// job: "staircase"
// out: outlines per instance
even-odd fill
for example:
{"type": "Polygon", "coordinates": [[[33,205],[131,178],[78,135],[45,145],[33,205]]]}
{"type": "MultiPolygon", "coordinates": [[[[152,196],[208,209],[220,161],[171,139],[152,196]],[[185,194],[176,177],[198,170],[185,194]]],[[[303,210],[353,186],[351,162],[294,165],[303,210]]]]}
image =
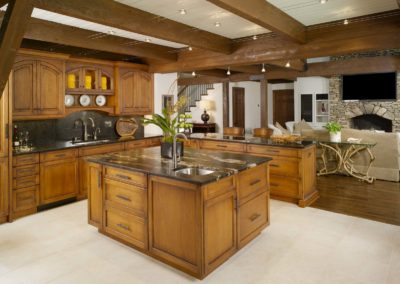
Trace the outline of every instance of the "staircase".
{"type": "Polygon", "coordinates": [[[202,84],[200,85],[199,85],[178,86],[178,101],[181,97],[185,97],[186,104],[184,105],[182,113],[183,112],[191,112],[191,107],[196,107],[196,102],[202,100],[202,96],[208,95],[207,94],[207,90],[212,89],[214,89],[213,84],[202,84]]]}

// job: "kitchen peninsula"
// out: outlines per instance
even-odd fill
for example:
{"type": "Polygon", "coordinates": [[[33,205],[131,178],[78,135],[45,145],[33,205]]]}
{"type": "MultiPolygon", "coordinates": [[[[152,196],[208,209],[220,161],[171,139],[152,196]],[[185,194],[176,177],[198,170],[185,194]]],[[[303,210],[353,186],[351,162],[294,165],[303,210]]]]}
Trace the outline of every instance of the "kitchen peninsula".
{"type": "Polygon", "coordinates": [[[213,151],[186,149],[178,170],[174,170],[171,160],[160,157],[160,147],[147,148],[88,157],[89,175],[88,183],[89,193],[89,223],[98,227],[100,232],[137,249],[200,279],[205,277],[258,235],[269,223],[269,172],[268,165],[271,158],[235,153],[217,153],[213,151]],[[197,172],[193,175],[188,169],[197,172]]]}

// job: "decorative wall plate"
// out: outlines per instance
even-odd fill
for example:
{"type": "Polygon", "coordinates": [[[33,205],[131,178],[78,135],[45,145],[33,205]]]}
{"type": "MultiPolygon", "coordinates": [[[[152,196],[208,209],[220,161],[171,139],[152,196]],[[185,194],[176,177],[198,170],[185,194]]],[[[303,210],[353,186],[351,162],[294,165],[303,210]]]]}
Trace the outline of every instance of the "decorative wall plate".
{"type": "Polygon", "coordinates": [[[64,99],[65,105],[65,106],[69,107],[73,105],[74,103],[74,97],[71,95],[65,95],[65,101],[64,99]]]}
{"type": "Polygon", "coordinates": [[[106,97],[102,95],[98,95],[97,97],[96,95],[95,102],[97,106],[104,106],[106,103],[106,97]]]}
{"type": "Polygon", "coordinates": [[[83,106],[89,106],[91,101],[90,97],[87,95],[81,95],[79,99],[80,104],[83,106]]]}
{"type": "Polygon", "coordinates": [[[116,123],[116,133],[122,137],[131,136],[133,136],[136,131],[138,127],[138,125],[137,121],[133,118],[120,118],[116,123]]]}

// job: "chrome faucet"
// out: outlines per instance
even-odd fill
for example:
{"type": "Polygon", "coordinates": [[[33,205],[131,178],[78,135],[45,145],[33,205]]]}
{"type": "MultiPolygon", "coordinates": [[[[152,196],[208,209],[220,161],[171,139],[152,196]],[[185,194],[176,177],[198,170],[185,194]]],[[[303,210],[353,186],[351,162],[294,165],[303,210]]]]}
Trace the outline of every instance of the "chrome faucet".
{"type": "Polygon", "coordinates": [[[176,169],[178,165],[177,154],[177,149],[176,151],[177,146],[176,145],[177,141],[177,137],[180,136],[186,140],[187,140],[187,138],[185,134],[181,133],[178,133],[173,136],[172,154],[173,164],[174,169],[176,169]]]}
{"type": "Polygon", "coordinates": [[[83,141],[87,141],[89,140],[89,136],[87,126],[88,128],[88,123],[86,122],[89,121],[90,121],[93,128],[95,128],[95,124],[93,119],[90,116],[87,120],[87,121],[84,121],[83,119],[79,118],[75,120],[74,124],[75,128],[78,126],[79,120],[82,124],[83,130],[83,141]]]}

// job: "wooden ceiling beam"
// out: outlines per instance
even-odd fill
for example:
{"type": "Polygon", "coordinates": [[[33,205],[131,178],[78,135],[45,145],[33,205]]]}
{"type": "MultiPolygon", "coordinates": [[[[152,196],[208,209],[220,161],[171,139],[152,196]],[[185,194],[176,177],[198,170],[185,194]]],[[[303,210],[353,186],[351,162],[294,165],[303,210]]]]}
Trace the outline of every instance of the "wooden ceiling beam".
{"type": "Polygon", "coordinates": [[[276,33],[296,42],[301,43],[306,43],[306,27],[296,20],[273,5],[264,0],[207,0],[208,1],[222,8],[247,20],[276,33]]]}
{"type": "Polygon", "coordinates": [[[75,0],[54,0],[50,1],[46,0],[32,0],[35,7],[73,17],[121,29],[128,31],[142,34],[203,49],[225,54],[230,54],[232,50],[232,41],[225,37],[202,30],[171,20],[110,0],[93,0],[89,1],[75,0]]]}
{"type": "Polygon", "coordinates": [[[0,97],[1,97],[13,65],[16,54],[19,48],[25,32],[25,29],[30,19],[33,8],[30,0],[9,0],[8,6],[1,24],[0,33],[0,97]]]}
{"type": "Polygon", "coordinates": [[[198,74],[213,77],[223,78],[227,78],[229,76],[226,74],[226,70],[215,69],[211,69],[209,70],[199,70],[195,72],[198,74]]]}
{"type": "Polygon", "coordinates": [[[290,70],[303,71],[307,70],[306,69],[306,64],[305,60],[301,59],[293,59],[291,60],[280,60],[272,61],[268,62],[269,65],[278,66],[276,67],[286,68],[290,70]],[[289,66],[287,65],[289,62],[289,66]]]}
{"type": "Polygon", "coordinates": [[[262,70],[262,66],[260,65],[250,65],[248,66],[234,66],[230,67],[231,72],[232,71],[244,73],[251,74],[260,74],[262,73],[261,68],[262,70]]]}
{"type": "Polygon", "coordinates": [[[236,43],[234,52],[230,55],[225,55],[207,51],[201,51],[183,52],[178,55],[178,61],[174,63],[151,65],[150,70],[154,72],[170,72],[205,69],[219,68],[222,66],[237,66],[259,64],[263,63],[268,64],[273,61],[280,60],[286,60],[340,55],[352,53],[399,48],[400,44],[400,10],[388,12],[386,17],[382,15],[378,18],[368,19],[356,23],[352,23],[345,25],[314,27],[308,31],[308,37],[309,41],[305,44],[299,44],[275,37],[271,37],[261,38],[257,40],[245,41],[236,43]]]}
{"type": "Polygon", "coordinates": [[[199,76],[191,78],[182,78],[178,79],[178,85],[181,86],[189,85],[208,84],[219,83],[232,82],[253,81],[258,81],[259,78],[253,79],[254,76],[250,74],[238,73],[225,78],[210,76],[199,76]]]}

